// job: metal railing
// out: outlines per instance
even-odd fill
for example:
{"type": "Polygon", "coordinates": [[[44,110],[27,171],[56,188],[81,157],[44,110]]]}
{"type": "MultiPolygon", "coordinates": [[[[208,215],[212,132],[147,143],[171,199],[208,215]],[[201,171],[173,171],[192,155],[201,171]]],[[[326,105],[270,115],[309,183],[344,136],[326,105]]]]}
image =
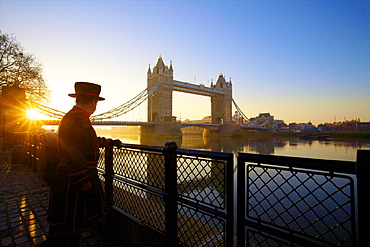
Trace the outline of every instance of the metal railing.
{"type": "Polygon", "coordinates": [[[115,146],[106,146],[103,158],[98,164],[100,176],[105,181],[106,201],[110,207],[134,220],[145,224],[165,236],[168,244],[175,246],[179,245],[186,246],[233,246],[233,240],[233,153],[209,152],[179,149],[174,142],[169,142],[163,147],[123,144],[115,146]]]}
{"type": "MultiPolygon", "coordinates": [[[[360,198],[365,195],[365,188],[363,183],[370,183],[358,177],[358,168],[365,165],[364,161],[351,162],[288,157],[239,153],[238,158],[238,202],[237,206],[238,216],[238,246],[321,246],[361,246],[359,240],[364,240],[365,236],[359,234],[360,226],[364,227],[365,219],[369,219],[368,213],[358,207],[360,203],[360,198]],[[358,221],[359,212],[364,217],[362,222],[358,221]]],[[[358,150],[358,156],[366,157],[369,164],[369,150],[358,150]]]]}
{"type": "Polygon", "coordinates": [[[164,147],[156,147],[124,144],[113,149],[113,186],[113,207],[127,215],[143,222],[150,227],[167,236],[172,244],[180,244],[184,246],[233,246],[233,231],[236,230],[237,241],[238,246],[352,246],[359,246],[366,236],[360,229],[365,225],[369,215],[361,205],[361,200],[364,200],[368,179],[361,178],[359,171],[368,171],[369,150],[359,150],[357,162],[326,160],[265,155],[239,153],[237,163],[237,186],[233,186],[233,153],[223,153],[178,149],[174,143],[169,143],[164,147]],[[233,224],[234,207],[237,208],[237,225],[233,224]],[[232,201],[237,190],[237,200],[232,201]]]}
{"type": "Polygon", "coordinates": [[[16,145],[21,145],[20,153],[17,152],[13,155],[19,155],[16,160],[21,160],[20,164],[21,163],[27,165],[33,172],[37,172],[39,177],[48,182],[42,185],[50,184],[54,176],[56,167],[59,164],[60,160],[57,149],[57,134],[49,132],[47,133],[12,133],[12,136],[17,139],[16,145]]]}
{"type": "MultiPolygon", "coordinates": [[[[227,153],[179,149],[174,142],[168,142],[164,147],[124,144],[117,144],[101,147],[98,169],[110,213],[115,212],[121,214],[154,230],[166,238],[168,246],[256,246],[366,246],[368,236],[366,231],[370,217],[366,202],[370,185],[370,150],[358,150],[356,162],[302,158],[241,153],[237,155],[236,181],[234,167],[234,154],[227,153]]],[[[22,136],[25,153],[25,162],[34,170],[42,169],[42,152],[46,151],[39,136],[22,136]]]]}
{"type": "Polygon", "coordinates": [[[33,134],[25,133],[21,133],[17,134],[17,138],[18,137],[23,150],[24,155],[22,158],[22,163],[26,163],[34,172],[38,172],[39,176],[43,178],[42,174],[45,173],[45,145],[46,143],[44,135],[39,133],[31,133],[33,134]]]}

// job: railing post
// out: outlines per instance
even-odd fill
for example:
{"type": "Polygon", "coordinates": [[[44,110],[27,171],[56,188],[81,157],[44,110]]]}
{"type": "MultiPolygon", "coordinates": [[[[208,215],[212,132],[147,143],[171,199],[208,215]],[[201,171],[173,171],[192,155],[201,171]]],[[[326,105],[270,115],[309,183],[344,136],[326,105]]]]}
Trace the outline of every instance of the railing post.
{"type": "Polygon", "coordinates": [[[105,172],[104,176],[105,180],[105,200],[107,213],[105,219],[105,241],[108,243],[112,242],[113,234],[113,212],[112,207],[114,202],[113,201],[113,177],[114,173],[113,166],[113,144],[110,143],[105,146],[105,172]]]}
{"type": "Polygon", "coordinates": [[[234,246],[234,214],[235,210],[234,208],[235,204],[234,197],[234,192],[236,188],[234,188],[234,154],[231,154],[227,160],[227,162],[224,169],[225,169],[226,178],[226,184],[225,182],[227,196],[226,207],[227,213],[226,234],[226,246],[234,246]]]}
{"type": "Polygon", "coordinates": [[[31,160],[32,168],[33,172],[36,172],[36,134],[32,134],[32,143],[31,160]]]}
{"type": "Polygon", "coordinates": [[[241,158],[238,153],[237,160],[237,213],[237,246],[245,246],[245,225],[244,221],[245,221],[246,199],[246,168],[244,159],[241,158]]]}
{"type": "Polygon", "coordinates": [[[358,246],[367,246],[369,237],[368,234],[368,230],[370,219],[370,212],[368,208],[369,193],[368,191],[370,187],[370,181],[369,177],[370,171],[370,150],[357,150],[357,158],[356,162],[357,178],[358,203],[358,214],[359,238],[359,242],[358,246]]]}
{"type": "Polygon", "coordinates": [[[168,196],[165,199],[165,235],[168,242],[168,246],[179,246],[179,240],[177,234],[178,227],[177,224],[177,201],[178,197],[177,190],[177,167],[176,154],[177,144],[174,142],[167,142],[164,148],[163,153],[165,157],[165,192],[168,196]]]}
{"type": "Polygon", "coordinates": [[[30,133],[29,132],[27,139],[27,164],[30,169],[32,166],[32,156],[31,158],[32,152],[32,137],[30,133]]]}

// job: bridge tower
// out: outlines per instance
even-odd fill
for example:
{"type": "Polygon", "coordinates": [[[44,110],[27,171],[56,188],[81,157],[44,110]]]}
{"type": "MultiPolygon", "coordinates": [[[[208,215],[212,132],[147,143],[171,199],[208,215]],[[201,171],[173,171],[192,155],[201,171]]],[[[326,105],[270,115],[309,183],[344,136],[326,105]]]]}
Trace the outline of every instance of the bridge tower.
{"type": "Polygon", "coordinates": [[[211,97],[211,109],[212,123],[215,124],[230,124],[232,121],[232,87],[231,78],[229,82],[226,81],[222,73],[220,73],[219,77],[215,85],[214,86],[212,82],[211,84],[211,88],[214,88],[220,91],[224,92],[224,95],[220,95],[214,96],[211,97]]]}
{"type": "Polygon", "coordinates": [[[158,83],[159,85],[155,92],[148,99],[148,122],[167,122],[172,121],[172,109],[173,87],[173,72],[172,61],[169,68],[164,63],[161,56],[159,56],[157,63],[151,71],[150,64],[147,74],[147,87],[148,91],[155,87],[158,83]]]}

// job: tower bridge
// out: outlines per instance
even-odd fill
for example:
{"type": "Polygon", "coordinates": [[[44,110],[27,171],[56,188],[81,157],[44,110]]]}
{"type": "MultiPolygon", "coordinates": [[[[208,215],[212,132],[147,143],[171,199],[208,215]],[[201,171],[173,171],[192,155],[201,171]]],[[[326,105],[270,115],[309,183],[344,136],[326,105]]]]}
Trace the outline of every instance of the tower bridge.
{"type": "Polygon", "coordinates": [[[215,85],[212,83],[210,87],[206,87],[202,85],[197,85],[182,81],[174,80],[172,61],[169,67],[165,65],[161,56],[160,56],[156,64],[153,69],[149,68],[147,74],[147,89],[150,90],[155,87],[159,87],[155,91],[148,99],[148,122],[165,122],[172,119],[172,107],[173,91],[211,97],[211,124],[228,124],[232,122],[232,86],[231,79],[228,83],[221,73],[215,85]]]}
{"type": "MultiPolygon", "coordinates": [[[[147,88],[130,100],[119,106],[109,111],[99,114],[90,117],[93,125],[141,126],[141,131],[142,135],[153,136],[166,136],[170,135],[181,136],[181,128],[193,126],[203,128],[210,133],[214,133],[224,135],[233,135],[244,131],[257,130],[267,131],[271,129],[274,120],[269,119],[259,124],[255,121],[250,121],[237,105],[232,96],[233,86],[231,80],[227,82],[224,76],[220,74],[215,84],[211,83],[210,87],[185,82],[174,79],[174,70],[171,62],[169,67],[165,65],[161,56],[157,60],[156,65],[151,69],[150,64],[147,73],[147,88]],[[200,123],[182,123],[176,120],[172,113],[174,91],[204,96],[210,98],[211,108],[211,123],[206,124],[200,123]],[[147,122],[139,121],[113,121],[110,120],[127,113],[133,110],[146,101],[147,103],[147,122]],[[232,104],[234,104],[236,109],[244,120],[250,122],[246,125],[232,123],[232,104]]],[[[47,116],[59,119],[59,120],[43,120],[43,125],[57,125],[65,113],[40,104],[34,103],[32,107],[47,116]]]]}

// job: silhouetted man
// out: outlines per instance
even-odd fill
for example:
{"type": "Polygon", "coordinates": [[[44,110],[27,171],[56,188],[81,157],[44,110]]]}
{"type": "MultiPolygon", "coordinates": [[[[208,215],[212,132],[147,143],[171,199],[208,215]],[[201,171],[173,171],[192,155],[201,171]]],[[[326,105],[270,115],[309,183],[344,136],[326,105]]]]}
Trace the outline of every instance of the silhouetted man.
{"type": "Polygon", "coordinates": [[[58,140],[58,146],[61,162],[57,168],[56,175],[51,187],[48,217],[49,229],[49,236],[47,240],[43,242],[41,246],[79,246],[80,233],[97,225],[98,218],[104,216],[104,203],[102,190],[97,171],[97,163],[99,158],[98,143],[98,139],[89,119],[89,116],[95,112],[98,101],[106,100],[100,96],[101,86],[96,84],[84,82],[75,82],[75,93],[68,96],[76,98],[76,104],[63,118],[59,127],[58,140]]]}

